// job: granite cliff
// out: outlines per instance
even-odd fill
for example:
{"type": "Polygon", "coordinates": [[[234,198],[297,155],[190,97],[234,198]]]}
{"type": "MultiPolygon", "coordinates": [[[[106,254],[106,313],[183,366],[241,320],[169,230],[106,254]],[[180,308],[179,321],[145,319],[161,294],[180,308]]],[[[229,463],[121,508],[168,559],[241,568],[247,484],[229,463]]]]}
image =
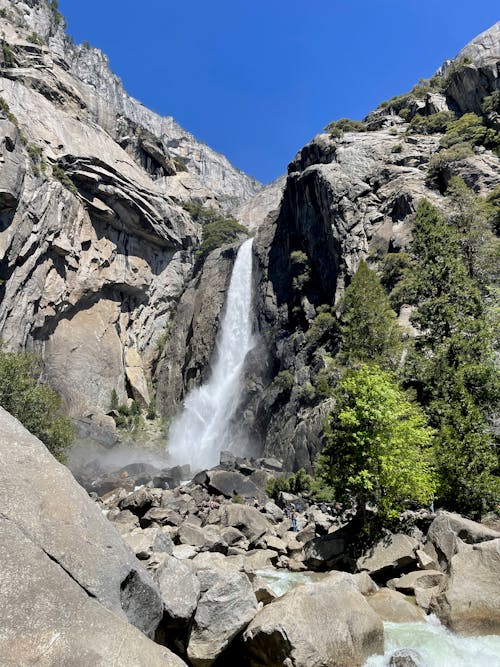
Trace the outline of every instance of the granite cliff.
{"type": "Polygon", "coordinates": [[[63,395],[67,412],[71,417],[89,419],[112,432],[115,422],[104,414],[109,410],[111,392],[115,390],[121,403],[133,398],[145,407],[151,402],[151,369],[172,312],[193,274],[194,252],[201,238],[201,228],[181,206],[191,200],[223,210],[239,205],[260,189],[260,184],[232,166],[226,158],[195,139],[170,117],[160,117],[126,94],[119,79],[110,71],[107,58],[98,50],[84,44],[77,47],[65,33],[63,18],[53,4],[37,1],[0,0],[2,47],[0,55],[0,146],[2,165],[0,176],[0,336],[8,350],[30,349],[43,356],[46,379],[63,395]]]}

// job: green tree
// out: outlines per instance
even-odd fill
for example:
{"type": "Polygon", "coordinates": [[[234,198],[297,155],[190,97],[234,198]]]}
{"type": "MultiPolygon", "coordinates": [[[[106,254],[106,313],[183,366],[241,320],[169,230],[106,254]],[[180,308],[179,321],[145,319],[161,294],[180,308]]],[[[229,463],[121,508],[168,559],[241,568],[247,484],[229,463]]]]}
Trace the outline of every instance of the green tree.
{"type": "Polygon", "coordinates": [[[20,421],[32,434],[39,438],[59,461],[65,462],[65,451],[71,445],[74,435],[73,427],[70,420],[60,415],[61,400],[58,394],[47,385],[40,383],[39,379],[42,368],[41,361],[34,355],[30,353],[8,353],[0,349],[0,405],[20,421]]]}
{"type": "Polygon", "coordinates": [[[487,422],[487,415],[498,403],[498,378],[494,363],[491,330],[476,279],[463,249],[469,229],[446,221],[436,208],[426,201],[421,201],[415,217],[412,243],[413,265],[412,273],[414,302],[418,309],[411,319],[421,331],[409,356],[405,369],[406,382],[415,389],[419,400],[428,413],[431,423],[438,431],[437,463],[440,482],[438,493],[442,503],[460,511],[476,515],[492,504],[497,482],[495,475],[498,461],[487,422]]]}
{"type": "Polygon", "coordinates": [[[379,279],[374,271],[370,270],[365,261],[361,261],[357,271],[346,291],[341,310],[341,333],[342,339],[341,360],[349,364],[361,361],[375,361],[383,366],[392,367],[396,366],[401,356],[401,331],[397,323],[396,316],[384,291],[379,279]]]}
{"type": "Polygon", "coordinates": [[[384,520],[394,518],[403,509],[410,504],[429,505],[435,493],[435,480],[431,462],[430,450],[433,439],[433,430],[427,426],[425,414],[400,388],[391,373],[376,366],[363,365],[360,369],[347,372],[334,392],[335,407],[326,422],[326,444],[318,460],[317,473],[322,480],[334,487],[336,497],[341,498],[353,494],[357,499],[362,511],[367,502],[377,504],[379,517],[384,520]]]}

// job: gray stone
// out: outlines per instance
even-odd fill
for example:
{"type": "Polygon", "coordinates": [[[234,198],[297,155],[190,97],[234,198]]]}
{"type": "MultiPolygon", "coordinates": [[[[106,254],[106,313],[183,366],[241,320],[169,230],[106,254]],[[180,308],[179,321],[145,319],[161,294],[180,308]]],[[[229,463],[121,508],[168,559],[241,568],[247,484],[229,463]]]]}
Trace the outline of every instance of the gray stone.
{"type": "Polygon", "coordinates": [[[172,554],[173,548],[172,540],[169,535],[157,527],[150,527],[146,529],[135,529],[130,532],[122,533],[122,537],[131,548],[134,553],[139,560],[146,560],[151,556],[153,552],[172,554]]]}
{"type": "Polygon", "coordinates": [[[472,545],[461,544],[450,560],[449,573],[446,583],[431,603],[431,611],[437,614],[441,621],[454,631],[467,634],[500,634],[500,588],[498,584],[500,580],[500,538],[472,545]]]}
{"type": "Polygon", "coordinates": [[[244,655],[250,664],[292,664],[296,667],[309,667],[316,665],[340,664],[346,667],[360,666],[372,653],[383,653],[383,626],[381,620],[372,610],[354,584],[344,573],[340,578],[331,577],[327,580],[299,586],[260,610],[243,634],[244,655]]]}
{"type": "Polygon", "coordinates": [[[167,556],[156,573],[156,578],[161,592],[164,610],[167,615],[169,623],[180,621],[187,623],[193,615],[197,605],[200,594],[200,586],[196,574],[195,565],[189,560],[179,560],[172,556],[167,556]]]}
{"type": "Polygon", "coordinates": [[[116,663],[133,667],[181,667],[185,663],[166,648],[154,643],[124,619],[123,615],[107,609],[75,580],[58,561],[53,559],[40,545],[26,534],[22,525],[3,517],[0,520],[0,557],[2,564],[2,576],[0,580],[0,595],[2,602],[0,613],[0,664],[4,667],[18,667],[22,665],[35,664],[45,667],[60,665],[107,667],[116,663]]]}
{"type": "Polygon", "coordinates": [[[421,610],[413,604],[400,592],[385,588],[378,591],[368,597],[367,601],[371,608],[385,621],[400,623],[407,623],[424,621],[424,616],[421,610]]]}
{"type": "Polygon", "coordinates": [[[445,576],[441,571],[435,570],[419,570],[405,574],[398,578],[390,580],[387,585],[396,590],[408,595],[414,595],[417,588],[418,589],[424,589],[433,588],[444,583],[445,576]]]}
{"type": "Polygon", "coordinates": [[[223,507],[222,518],[222,525],[226,527],[232,527],[236,528],[249,540],[250,544],[255,542],[265,534],[272,534],[273,530],[271,525],[265,518],[263,514],[253,507],[237,504],[230,503],[223,507]]]}
{"type": "Polygon", "coordinates": [[[236,635],[247,626],[257,611],[257,601],[251,583],[245,574],[234,571],[227,571],[213,570],[209,586],[202,593],[196,611],[187,651],[189,661],[196,667],[203,667],[211,665],[217,657],[229,644],[236,635]]]}
{"type": "Polygon", "coordinates": [[[153,635],[161,616],[161,604],[157,587],[99,508],[76,482],[68,469],[56,462],[41,442],[27,431],[16,419],[0,408],[0,457],[2,461],[0,492],[0,500],[4,519],[17,527],[31,543],[41,550],[87,593],[120,618],[128,620],[149,635],[153,635]]]}
{"type": "Polygon", "coordinates": [[[363,556],[358,559],[357,564],[358,569],[368,571],[372,576],[387,577],[398,574],[403,569],[416,562],[416,557],[415,552],[419,545],[418,541],[404,534],[391,534],[384,538],[380,541],[363,556]]]}
{"type": "Polygon", "coordinates": [[[422,667],[422,660],[421,656],[418,652],[411,649],[399,649],[390,655],[389,662],[389,667],[422,667]]]}
{"type": "Polygon", "coordinates": [[[234,471],[215,470],[208,473],[208,487],[211,492],[225,496],[227,498],[231,498],[238,495],[244,498],[257,498],[262,495],[260,489],[247,477],[238,472],[234,471]]]}

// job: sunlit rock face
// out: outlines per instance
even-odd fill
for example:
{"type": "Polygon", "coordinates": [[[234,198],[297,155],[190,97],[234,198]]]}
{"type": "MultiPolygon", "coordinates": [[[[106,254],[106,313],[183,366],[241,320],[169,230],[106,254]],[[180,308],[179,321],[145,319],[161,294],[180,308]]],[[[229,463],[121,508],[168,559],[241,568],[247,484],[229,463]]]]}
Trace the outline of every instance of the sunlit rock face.
{"type": "Polygon", "coordinates": [[[247,200],[261,185],[232,166],[226,159],[182,129],[171,117],[160,117],[126,94],[120,80],[110,71],[108,60],[100,51],[85,45],[75,46],[65,34],[63,18],[45,2],[0,1],[2,33],[10,53],[1,70],[1,95],[6,110],[0,114],[0,239],[0,336],[9,350],[33,349],[44,357],[47,380],[63,395],[66,410],[71,416],[102,415],[109,410],[111,391],[116,390],[120,403],[133,398],[145,407],[151,397],[151,367],[159,354],[158,340],[163,336],[179,298],[193,273],[193,250],[201,238],[201,229],[181,206],[186,201],[194,200],[227,210],[247,200]]]}

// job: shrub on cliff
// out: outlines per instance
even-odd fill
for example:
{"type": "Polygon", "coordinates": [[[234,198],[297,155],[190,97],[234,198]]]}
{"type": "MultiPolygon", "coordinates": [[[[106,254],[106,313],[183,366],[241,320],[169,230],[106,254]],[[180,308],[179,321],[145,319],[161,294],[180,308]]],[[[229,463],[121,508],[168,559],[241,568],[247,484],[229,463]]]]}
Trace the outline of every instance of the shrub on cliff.
{"type": "Polygon", "coordinates": [[[24,352],[16,353],[8,353],[0,349],[0,405],[20,421],[30,432],[41,440],[60,463],[65,461],[65,452],[72,442],[74,435],[73,427],[70,420],[60,415],[61,397],[47,385],[40,382],[40,376],[42,368],[41,361],[33,354],[24,352]]]}
{"type": "Polygon", "coordinates": [[[210,252],[223,245],[234,242],[242,234],[248,235],[248,230],[230,215],[226,215],[219,211],[194,203],[188,203],[183,206],[190,214],[194,221],[199,223],[203,226],[202,231],[202,241],[196,252],[197,263],[203,261],[210,252]]]}

